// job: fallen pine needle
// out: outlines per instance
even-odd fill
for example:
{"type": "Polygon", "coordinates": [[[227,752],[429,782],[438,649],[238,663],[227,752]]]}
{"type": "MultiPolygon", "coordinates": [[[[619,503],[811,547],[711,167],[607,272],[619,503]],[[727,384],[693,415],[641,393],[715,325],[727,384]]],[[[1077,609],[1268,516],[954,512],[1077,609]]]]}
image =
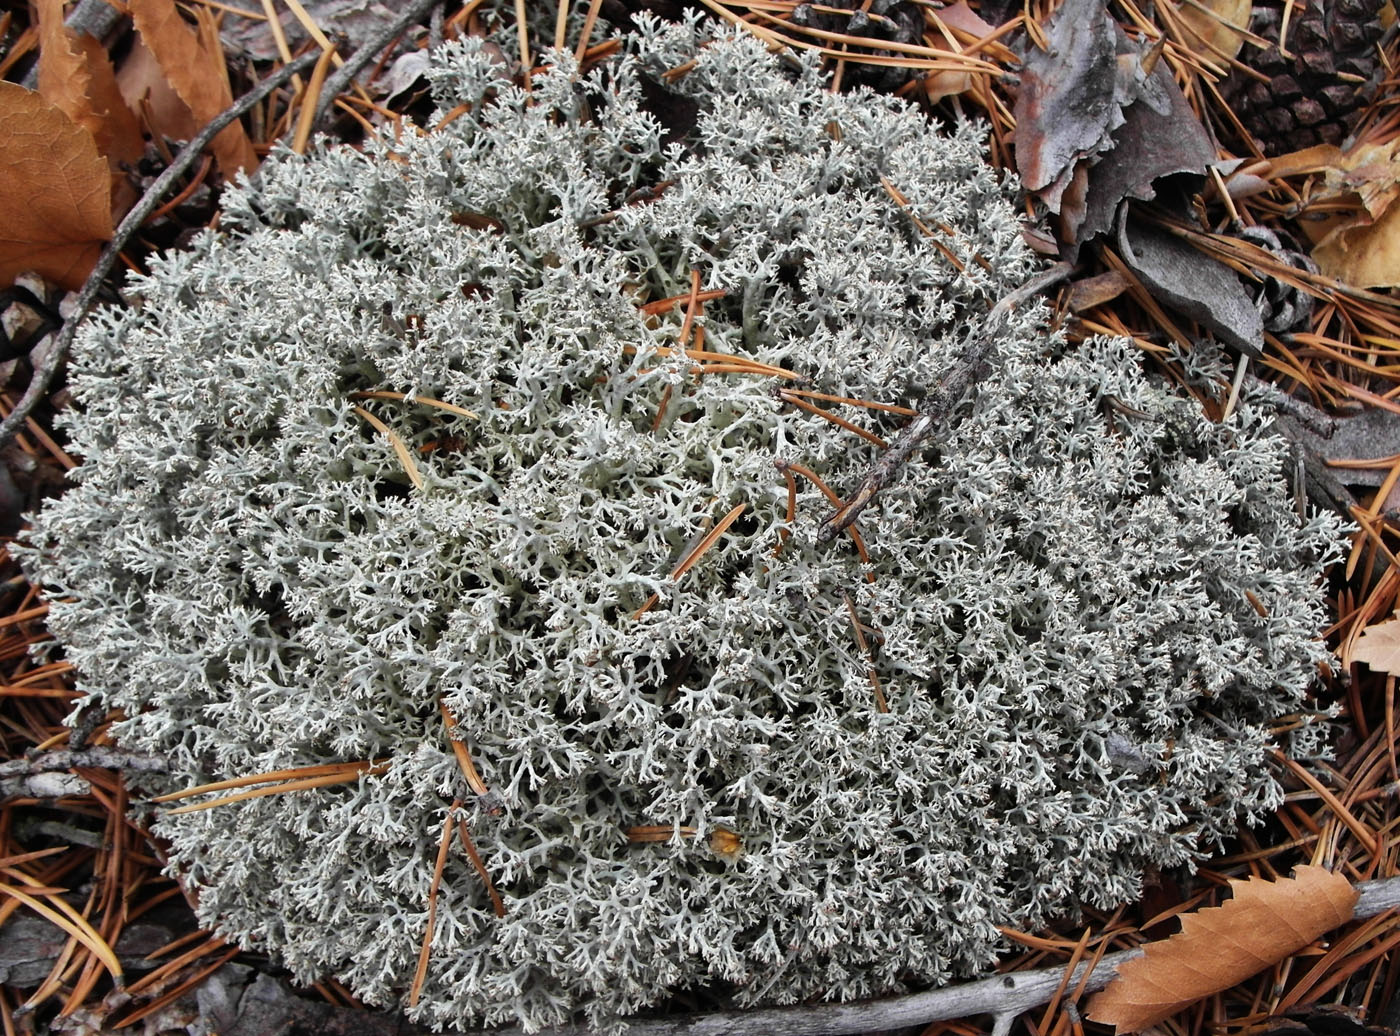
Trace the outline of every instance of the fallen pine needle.
{"type": "Polygon", "coordinates": [[[416,488],[422,488],[423,484],[421,475],[411,453],[398,435],[378,418],[362,407],[356,406],[352,410],[388,439],[399,459],[406,473],[416,488]]]}
{"type": "Polygon", "coordinates": [[[435,928],[437,898],[455,823],[455,815],[461,804],[461,800],[454,800],[445,819],[435,862],[433,875],[428,895],[428,912],[424,935],[410,992],[409,1001],[410,1008],[416,1006],[425,980],[431,955],[431,944],[435,928]]]}

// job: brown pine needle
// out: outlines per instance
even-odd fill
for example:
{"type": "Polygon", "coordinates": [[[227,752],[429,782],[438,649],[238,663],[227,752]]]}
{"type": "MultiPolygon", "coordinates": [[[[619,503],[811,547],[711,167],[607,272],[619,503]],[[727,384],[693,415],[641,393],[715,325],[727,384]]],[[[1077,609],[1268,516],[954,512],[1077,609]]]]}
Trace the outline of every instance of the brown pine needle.
{"type": "Polygon", "coordinates": [[[204,938],[200,942],[177,957],[171,959],[134,982],[126,991],[133,996],[144,993],[148,990],[159,988],[166,980],[178,973],[187,966],[210,954],[223,950],[227,944],[220,938],[201,931],[191,933],[190,939],[204,938]]]}
{"type": "Polygon", "coordinates": [[[556,16],[554,44],[555,49],[560,51],[564,49],[566,41],[567,19],[571,0],[558,0],[556,16]]]}
{"type": "Polygon", "coordinates": [[[926,237],[960,273],[965,272],[965,266],[948,247],[940,241],[932,229],[915,214],[909,201],[888,178],[881,176],[881,183],[887,193],[905,212],[924,237],[926,237]]]}
{"type": "Polygon", "coordinates": [[[198,986],[209,976],[241,952],[241,947],[233,946],[220,956],[176,986],[149,1003],[110,1024],[110,1028],[119,1029],[129,1026],[155,1012],[172,1002],[179,999],[198,986]]]}
{"type": "MultiPolygon", "coordinates": [[[[967,55],[959,51],[946,50],[921,44],[881,39],[878,44],[879,49],[910,56],[913,60],[908,67],[984,74],[1000,78],[1005,72],[996,65],[967,55]]],[[[756,8],[749,8],[755,16],[785,29],[803,33],[814,38],[846,47],[872,48],[871,39],[797,24],[774,16],[756,8]]],[[[815,48],[809,42],[793,40],[804,49],[819,49],[828,56],[862,63],[868,55],[847,50],[835,51],[830,48],[815,48]]]]}
{"type": "Polygon", "coordinates": [[[450,710],[440,697],[438,704],[447,730],[449,743],[463,775],[468,785],[475,794],[482,798],[490,797],[490,791],[473,762],[467,743],[458,737],[458,725],[450,710]]]}
{"type": "Polygon", "coordinates": [[[356,406],[352,410],[388,439],[410,479],[416,487],[421,489],[423,485],[422,478],[412,455],[401,439],[379,419],[362,407],[356,406]]]}
{"type": "Polygon", "coordinates": [[[474,411],[430,397],[417,396],[410,400],[407,394],[389,391],[363,391],[354,393],[350,396],[355,399],[372,398],[410,402],[432,407],[472,419],[478,419],[478,415],[474,411]]]}
{"type": "Polygon", "coordinates": [[[651,430],[653,434],[658,433],[664,420],[672,393],[672,386],[668,384],[665,387],[658,405],[658,409],[651,426],[651,430]]]}
{"type": "Polygon", "coordinates": [[[857,399],[809,390],[794,388],[787,388],[782,391],[792,394],[825,401],[845,404],[870,409],[884,411],[903,416],[916,417],[919,411],[908,407],[857,399]]]}
{"type": "Polygon", "coordinates": [[[531,61],[528,23],[525,0],[515,0],[515,12],[523,85],[528,94],[531,89],[531,61]]]}
{"type": "Polygon", "coordinates": [[[302,97],[298,121],[291,147],[298,154],[304,154],[314,126],[315,117],[331,60],[335,53],[333,49],[324,50],[314,67],[309,84],[302,97]]]}
{"type": "Polygon", "coordinates": [[[11,867],[68,851],[72,847],[63,845],[4,857],[0,857],[0,868],[11,867]]]}
{"type": "Polygon", "coordinates": [[[784,401],[822,418],[844,429],[852,432],[881,449],[888,449],[888,443],[878,436],[824,409],[793,395],[785,390],[779,390],[779,397],[784,401]]]}
{"type": "MultiPolygon", "coordinates": [[[[792,471],[802,475],[820,490],[830,503],[839,510],[845,506],[844,501],[818,476],[805,466],[798,463],[779,460],[774,463],[780,471],[792,471]]],[[[863,540],[854,523],[845,528],[851,534],[862,562],[869,564],[870,559],[863,540]]],[[[873,581],[873,575],[867,574],[867,581],[873,581]]]]}
{"type": "Polygon", "coordinates": [[[153,797],[149,801],[153,803],[163,803],[193,796],[252,785],[314,777],[343,773],[349,766],[381,772],[388,762],[387,757],[367,762],[356,761],[314,765],[266,772],[218,781],[153,797]]]}
{"type": "MultiPolygon", "coordinates": [[[[787,503],[785,517],[785,522],[790,526],[795,519],[796,513],[796,502],[797,488],[795,479],[786,465],[779,468],[785,479],[787,488],[787,503]]],[[[784,545],[791,535],[791,528],[784,528],[779,531],[779,541],[772,553],[775,558],[781,551],[784,545]]]]}
{"type": "Polygon", "coordinates": [[[747,503],[741,503],[734,508],[723,518],[714,527],[677,565],[670,575],[671,580],[677,582],[691,569],[743,512],[747,508],[747,503]]]}
{"type": "Polygon", "coordinates": [[[435,929],[437,898],[455,824],[455,815],[461,805],[461,800],[454,800],[449,808],[443,827],[428,896],[428,914],[423,938],[409,997],[410,1008],[416,1006],[425,980],[431,955],[431,944],[435,929]]]}
{"type": "Polygon", "coordinates": [[[1338,798],[1309,771],[1294,760],[1288,758],[1276,749],[1270,751],[1276,761],[1287,767],[1323,801],[1332,811],[1338,820],[1352,832],[1368,853],[1375,855],[1379,850],[1379,844],[1374,833],[1352,814],[1338,798]]]}
{"type": "Polygon", "coordinates": [[[505,917],[507,912],[502,898],[495,887],[470,835],[467,822],[464,817],[458,817],[457,826],[459,837],[464,849],[483,882],[493,905],[494,912],[499,919],[505,917]]]}
{"type": "Polygon", "coordinates": [[[352,781],[363,775],[381,774],[386,767],[373,768],[367,764],[356,764],[339,772],[323,776],[291,781],[270,787],[254,789],[200,803],[185,805],[169,811],[170,816],[199,811],[261,797],[328,786],[352,781]]]}
{"type": "Polygon", "coordinates": [[[81,915],[77,914],[70,904],[56,896],[36,897],[28,891],[0,881],[0,894],[18,901],[54,924],[80,943],[100,961],[119,987],[124,983],[121,965],[112,949],[81,915]],[[68,909],[56,909],[46,903],[45,898],[68,909]]]}
{"type": "MultiPolygon", "coordinates": [[[[747,507],[746,503],[737,506],[718,522],[712,530],[683,557],[670,574],[668,578],[677,583],[701,558],[747,507]]],[[[632,616],[633,620],[638,619],[660,600],[654,592],[632,616]]]]}
{"type": "Polygon", "coordinates": [[[854,603],[848,593],[843,595],[858,646],[868,663],[868,674],[874,694],[877,712],[888,714],[889,710],[878,675],[874,665],[874,660],[865,637],[862,624],[857,615],[854,603]]]}
{"type": "Polygon", "coordinates": [[[701,303],[724,297],[727,293],[727,289],[710,289],[693,294],[689,293],[683,295],[673,296],[645,304],[639,307],[639,311],[646,315],[655,316],[665,312],[678,304],[687,302],[693,297],[696,301],[701,303]]]}
{"type": "Polygon", "coordinates": [[[678,835],[683,838],[694,838],[698,832],[694,827],[684,826],[677,828],[670,825],[642,825],[625,828],[624,832],[629,842],[635,844],[668,842],[673,836],[678,835]]]}
{"type": "Polygon", "coordinates": [[[575,58],[579,65],[583,65],[588,48],[589,42],[596,24],[603,0],[591,0],[575,51],[575,58]]]}
{"type": "MultiPolygon", "coordinates": [[[[690,359],[702,361],[708,365],[695,370],[706,372],[722,369],[793,379],[799,378],[797,374],[769,364],[743,357],[695,348],[680,350],[660,345],[652,350],[657,356],[666,357],[682,355],[690,359]]],[[[624,346],[623,350],[624,354],[634,354],[639,350],[634,346],[624,346]]]]}
{"type": "Polygon", "coordinates": [[[701,276],[697,269],[691,268],[691,290],[687,300],[686,310],[678,340],[682,348],[688,345],[692,328],[696,317],[700,311],[700,305],[698,298],[701,288],[701,276]]]}

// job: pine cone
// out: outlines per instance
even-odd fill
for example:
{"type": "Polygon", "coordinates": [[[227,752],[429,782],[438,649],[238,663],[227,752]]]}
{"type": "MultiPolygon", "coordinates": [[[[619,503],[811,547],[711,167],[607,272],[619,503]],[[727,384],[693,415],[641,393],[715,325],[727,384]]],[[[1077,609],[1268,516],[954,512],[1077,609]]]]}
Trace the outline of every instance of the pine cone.
{"type": "Polygon", "coordinates": [[[1383,31],[1378,12],[1387,0],[1307,0],[1306,4],[1295,4],[1286,42],[1287,56],[1277,46],[1285,5],[1284,0],[1256,0],[1251,20],[1251,31],[1275,44],[1262,51],[1248,46],[1240,53],[1240,61],[1268,77],[1267,83],[1236,69],[1222,85],[1222,96],[1269,156],[1323,143],[1339,143],[1347,136],[1376,92],[1379,62],[1377,44],[1383,31]]]}
{"type": "MultiPolygon", "coordinates": [[[[883,56],[895,56],[891,51],[878,49],[878,42],[885,41],[913,44],[922,43],[924,20],[920,7],[906,0],[828,0],[822,4],[820,10],[809,3],[801,3],[793,10],[792,21],[799,26],[870,39],[876,46],[867,51],[862,48],[853,48],[853,53],[872,53],[883,56]],[[841,8],[838,13],[831,8],[841,8]]],[[[849,62],[842,82],[848,85],[869,85],[879,90],[894,90],[910,77],[910,71],[904,68],[849,62]]]]}

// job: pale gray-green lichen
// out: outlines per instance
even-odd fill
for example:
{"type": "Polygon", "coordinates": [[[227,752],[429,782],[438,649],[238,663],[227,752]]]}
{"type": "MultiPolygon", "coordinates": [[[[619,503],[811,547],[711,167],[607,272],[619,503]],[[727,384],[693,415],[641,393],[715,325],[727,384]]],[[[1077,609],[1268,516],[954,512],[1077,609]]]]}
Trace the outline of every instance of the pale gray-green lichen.
{"type": "MultiPolygon", "coordinates": [[[[614,1018],[701,983],[732,990],[739,1004],[854,997],[943,982],[987,967],[1003,945],[997,926],[1032,927],[1086,903],[1105,908],[1137,896],[1143,868],[1181,865],[1280,801],[1265,764],[1271,722],[1300,709],[1321,662],[1319,569],[1334,553],[1335,525],[1297,516],[1280,478],[1286,447],[1249,408],[1219,426],[1143,374],[1130,344],[1105,340],[1069,351],[1033,307],[993,321],[988,310],[1033,271],[1007,187],[983,159],[975,125],[938,129],[894,99],[829,93],[811,63],[789,70],[748,38],[703,44],[695,26],[645,26],[607,66],[578,78],[566,57],[523,93],[473,44],[447,46],[432,75],[446,127],[269,161],[256,184],[230,192],[220,228],[130,282],[135,305],[96,314],[77,348],[68,432],[83,462],[71,491],[37,515],[25,564],[48,587],[51,623],[93,700],[122,709],[121,743],[170,758],[172,773],[140,784],[149,793],[282,768],[383,757],[386,772],[155,821],[205,921],[233,940],[273,952],[303,978],[334,974],[371,1003],[397,1003],[412,983],[444,815],[455,798],[507,911],[501,918],[459,844],[448,855],[418,1018],[440,1025],[614,1018]],[[997,345],[993,366],[953,431],[913,461],[860,517],[868,565],[847,537],[819,549],[814,532],[831,505],[799,474],[793,522],[778,459],[803,465],[846,494],[879,454],[878,447],[774,395],[778,387],[916,407],[954,356],[986,335],[997,345]],[[791,378],[675,353],[684,305],[648,317],[644,304],[690,291],[692,271],[724,295],[703,304],[703,352],[757,359],[791,378]],[[452,709],[501,811],[479,810],[444,734],[439,697],[452,709]],[[646,103],[661,85],[699,104],[695,127],[671,145],[646,103]],[[679,581],[668,576],[711,525],[742,503],[745,511],[679,581]],[[411,451],[424,484],[412,486],[401,457],[355,406],[381,419],[411,451]],[[475,419],[411,401],[355,396],[378,390],[469,408],[475,419]],[[630,844],[627,827],[672,827],[671,841],[630,844]]],[[[906,417],[803,396],[890,440],[906,417]]]]}

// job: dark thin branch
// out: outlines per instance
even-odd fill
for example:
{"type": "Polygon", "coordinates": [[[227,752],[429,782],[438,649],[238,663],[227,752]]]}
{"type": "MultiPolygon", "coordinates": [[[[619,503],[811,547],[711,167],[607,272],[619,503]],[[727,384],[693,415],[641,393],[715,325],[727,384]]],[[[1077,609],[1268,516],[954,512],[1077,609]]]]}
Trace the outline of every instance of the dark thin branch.
{"type": "Polygon", "coordinates": [[[103,250],[79,294],[73,312],[36,369],[24,394],[12,411],[0,424],[0,449],[9,444],[39,402],[47,395],[53,378],[67,356],[77,331],[114,266],[118,256],[132,236],[157,208],[168,191],[187,170],[218,133],[295,75],[313,65],[318,55],[313,52],[289,64],[266,78],[203,128],[179,153],[117,227],[111,240],[103,250]]]}
{"type": "Polygon", "coordinates": [[[355,51],[336,72],[327,77],[319,97],[313,120],[313,128],[323,129],[330,109],[336,98],[350,87],[359,73],[401,34],[439,4],[443,0],[417,0],[402,12],[400,16],[355,51]]]}
{"type": "Polygon", "coordinates": [[[1077,267],[1070,262],[1058,262],[999,301],[991,310],[980,340],[969,347],[944,376],[919,413],[879,457],[841,508],[828,517],[818,528],[816,540],[819,545],[827,545],[857,520],[861,511],[893,480],[912,454],[936,432],[949,426],[958,405],[975,384],[980,367],[995,353],[994,332],[1000,321],[1018,306],[1048,288],[1070,277],[1077,267]]]}
{"type": "Polygon", "coordinates": [[[860,513],[896,476],[910,456],[936,432],[949,426],[954,411],[975,382],[978,370],[990,357],[996,348],[990,332],[976,342],[955,362],[929,397],[920,411],[880,455],[844,505],[826,519],[818,529],[815,539],[820,546],[829,543],[856,521],[860,513]]]}

